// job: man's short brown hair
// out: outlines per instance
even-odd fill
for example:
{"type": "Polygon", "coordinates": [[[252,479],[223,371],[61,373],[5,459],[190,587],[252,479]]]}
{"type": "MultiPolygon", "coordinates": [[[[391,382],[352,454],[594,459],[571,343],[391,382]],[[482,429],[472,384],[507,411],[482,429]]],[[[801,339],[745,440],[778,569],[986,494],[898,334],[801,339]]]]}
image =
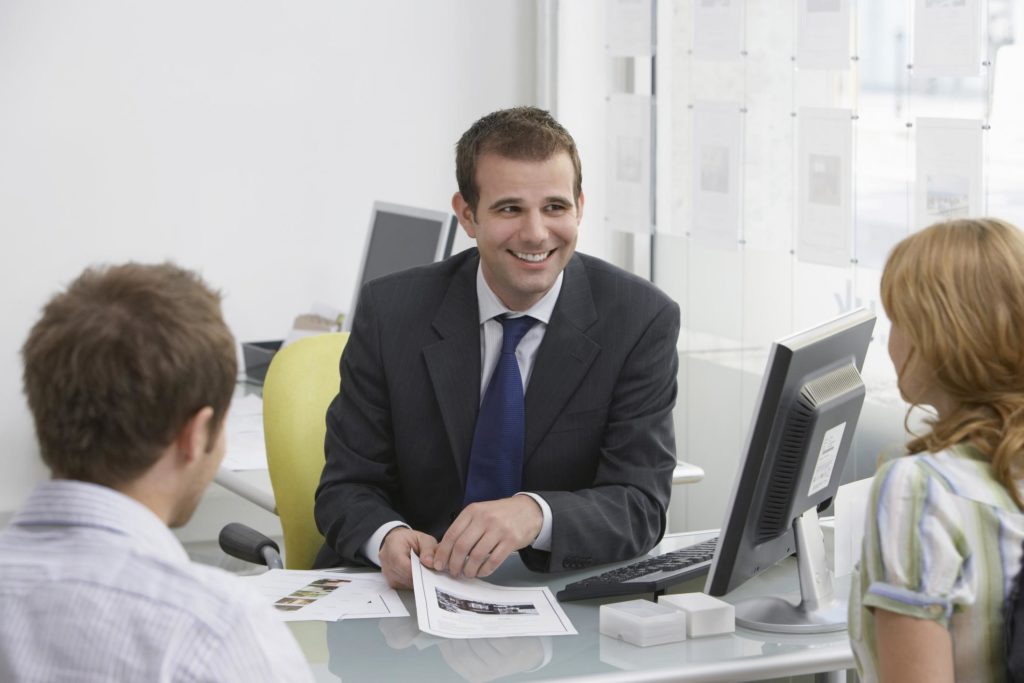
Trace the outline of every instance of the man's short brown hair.
{"type": "Polygon", "coordinates": [[[456,146],[456,177],[460,194],[475,213],[479,197],[479,188],[476,182],[475,173],[477,159],[484,153],[494,153],[510,159],[534,161],[545,161],[561,151],[567,153],[573,165],[575,177],[574,188],[574,200],[577,204],[582,191],[582,175],[580,158],[573,138],[548,112],[535,107],[518,107],[494,112],[479,119],[463,134],[456,146]]]}
{"type": "Polygon", "coordinates": [[[45,305],[41,319],[34,325],[22,349],[24,388],[34,420],[43,459],[57,477],[114,485],[130,482],[150,468],[191,416],[207,405],[215,409],[212,424],[219,428],[231,400],[237,373],[235,342],[222,317],[219,294],[208,287],[198,275],[171,264],[147,265],[131,263],[117,266],[90,268],[45,305]]]}

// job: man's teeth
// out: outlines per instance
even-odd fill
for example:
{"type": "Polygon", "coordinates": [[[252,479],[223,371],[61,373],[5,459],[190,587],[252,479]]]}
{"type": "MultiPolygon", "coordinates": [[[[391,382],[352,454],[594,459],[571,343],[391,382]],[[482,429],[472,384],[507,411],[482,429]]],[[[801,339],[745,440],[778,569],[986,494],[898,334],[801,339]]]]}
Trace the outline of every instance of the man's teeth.
{"type": "Polygon", "coordinates": [[[531,262],[540,262],[546,259],[550,252],[545,252],[537,254],[524,253],[520,252],[512,252],[519,259],[531,262]]]}

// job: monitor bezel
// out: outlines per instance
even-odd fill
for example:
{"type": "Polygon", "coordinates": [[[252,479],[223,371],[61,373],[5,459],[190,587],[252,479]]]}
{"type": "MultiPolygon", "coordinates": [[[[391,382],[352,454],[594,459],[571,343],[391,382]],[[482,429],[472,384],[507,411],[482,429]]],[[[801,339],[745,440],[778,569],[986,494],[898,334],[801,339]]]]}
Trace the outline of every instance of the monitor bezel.
{"type": "Polygon", "coordinates": [[[450,255],[453,239],[453,231],[458,224],[450,212],[427,209],[381,201],[374,201],[358,272],[351,304],[344,318],[342,329],[350,332],[360,293],[364,283],[364,275],[373,239],[378,214],[382,212],[413,218],[428,220],[437,224],[440,228],[438,235],[433,262],[440,261],[450,255]]]}
{"type": "MultiPolygon", "coordinates": [[[[843,333],[854,335],[853,361],[857,371],[862,371],[876,318],[873,312],[860,308],[774,342],[771,348],[755,406],[755,410],[734,481],[714,558],[705,585],[704,593],[718,596],[725,595],[784,558],[785,554],[751,572],[736,566],[744,561],[740,554],[746,546],[754,551],[768,548],[757,554],[783,554],[778,548],[795,546],[792,527],[770,541],[758,543],[749,538],[751,531],[748,527],[749,505],[737,506],[741,496],[755,495],[762,490],[761,471],[767,477],[771,469],[762,452],[774,441],[774,428],[779,419],[778,407],[773,411],[763,411],[768,393],[777,391],[780,399],[786,399],[793,358],[799,351],[843,333]]],[[[838,486],[843,463],[838,463],[836,471],[825,489],[830,497],[838,486]]],[[[831,363],[823,365],[822,369],[842,367],[844,363],[838,358],[831,363]]],[[[793,511],[789,525],[804,511],[793,511]]],[[[853,428],[843,441],[853,437],[853,428]]]]}

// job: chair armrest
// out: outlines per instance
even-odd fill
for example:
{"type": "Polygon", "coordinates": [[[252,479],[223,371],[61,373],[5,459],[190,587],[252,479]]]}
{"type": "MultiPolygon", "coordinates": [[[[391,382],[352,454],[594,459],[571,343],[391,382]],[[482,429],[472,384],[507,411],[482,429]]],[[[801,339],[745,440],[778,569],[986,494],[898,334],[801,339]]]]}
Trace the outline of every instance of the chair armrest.
{"type": "Polygon", "coordinates": [[[269,568],[284,568],[279,547],[276,542],[263,534],[241,523],[232,522],[223,527],[219,535],[218,541],[222,550],[229,555],[256,564],[265,565],[269,568]]]}
{"type": "Polygon", "coordinates": [[[673,473],[673,485],[696,483],[702,480],[706,474],[702,467],[682,461],[678,461],[673,473]]]}

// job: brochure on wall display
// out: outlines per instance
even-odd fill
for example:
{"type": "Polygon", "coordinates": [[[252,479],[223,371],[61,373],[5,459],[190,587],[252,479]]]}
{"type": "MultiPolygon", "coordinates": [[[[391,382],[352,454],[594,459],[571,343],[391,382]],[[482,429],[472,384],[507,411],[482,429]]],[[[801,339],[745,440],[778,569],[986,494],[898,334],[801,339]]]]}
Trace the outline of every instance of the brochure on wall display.
{"type": "Polygon", "coordinates": [[[740,104],[735,102],[716,103],[710,102],[698,102],[693,106],[692,147],[692,208],[691,235],[698,244],[736,251],[740,239],[741,173],[741,144],[743,132],[740,104]]]}
{"type": "Polygon", "coordinates": [[[643,95],[616,94],[610,97],[608,103],[608,157],[610,171],[607,175],[607,222],[611,229],[642,234],[650,234],[652,230],[652,217],[653,195],[651,183],[651,159],[652,97],[643,95]]]}
{"type": "Polygon", "coordinates": [[[919,229],[938,222],[982,213],[982,121],[975,119],[918,118],[915,125],[916,139],[915,228],[919,229]]]}
{"type": "Polygon", "coordinates": [[[410,616],[397,592],[389,587],[381,573],[343,573],[328,571],[310,571],[273,569],[261,575],[242,577],[245,582],[271,604],[281,621],[335,621],[345,619],[395,617],[410,616]]]}
{"type": "Polygon", "coordinates": [[[267,470],[267,461],[264,438],[263,421],[263,399],[255,395],[246,395],[233,400],[227,414],[225,424],[227,444],[227,451],[221,466],[231,470],[267,470]]]}
{"type": "Polygon", "coordinates": [[[607,12],[607,51],[610,56],[640,56],[653,54],[653,3],[648,1],[628,0],[605,0],[607,12]]]}
{"type": "Polygon", "coordinates": [[[411,558],[418,624],[421,631],[444,638],[477,638],[572,635],[578,633],[548,587],[506,587],[493,585],[478,579],[456,578],[423,567],[415,553],[410,553],[411,558]]]}
{"type": "Polygon", "coordinates": [[[914,15],[913,76],[920,77],[961,76],[976,76],[981,73],[982,51],[982,14],[979,0],[914,0],[914,15]]]}
{"type": "Polygon", "coordinates": [[[744,0],[693,0],[693,55],[696,59],[711,60],[739,60],[743,49],[742,36],[744,0]]]}
{"type": "Polygon", "coordinates": [[[852,188],[852,112],[846,109],[803,108],[799,111],[798,152],[798,230],[797,255],[800,261],[835,266],[849,266],[851,258],[852,188]]]}
{"type": "Polygon", "coordinates": [[[850,65],[850,39],[851,23],[850,0],[799,0],[798,11],[797,42],[797,66],[801,69],[848,69],[850,65]]]}

